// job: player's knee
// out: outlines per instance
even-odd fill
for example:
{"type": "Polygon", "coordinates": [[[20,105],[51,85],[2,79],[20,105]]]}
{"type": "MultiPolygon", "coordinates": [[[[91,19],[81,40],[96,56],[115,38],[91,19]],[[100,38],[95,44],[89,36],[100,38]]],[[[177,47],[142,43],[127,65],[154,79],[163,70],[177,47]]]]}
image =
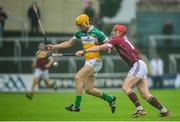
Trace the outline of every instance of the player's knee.
{"type": "Polygon", "coordinates": [[[75,77],[75,81],[80,81],[81,79],[81,77],[77,75],[75,77]]]}
{"type": "Polygon", "coordinates": [[[34,77],[33,80],[34,83],[38,83],[39,81],[39,79],[34,77]]]}
{"type": "Polygon", "coordinates": [[[125,93],[129,93],[127,92],[131,91],[131,89],[128,85],[124,85],[123,84],[122,89],[125,93]]]}

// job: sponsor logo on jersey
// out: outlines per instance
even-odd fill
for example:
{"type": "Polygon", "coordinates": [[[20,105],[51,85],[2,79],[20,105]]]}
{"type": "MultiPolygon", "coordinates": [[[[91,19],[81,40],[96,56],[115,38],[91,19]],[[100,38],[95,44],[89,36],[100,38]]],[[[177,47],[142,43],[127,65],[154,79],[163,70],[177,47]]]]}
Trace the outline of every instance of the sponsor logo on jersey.
{"type": "Polygon", "coordinates": [[[89,36],[85,36],[81,37],[81,39],[83,44],[86,43],[91,43],[91,44],[96,42],[97,39],[89,36]]]}

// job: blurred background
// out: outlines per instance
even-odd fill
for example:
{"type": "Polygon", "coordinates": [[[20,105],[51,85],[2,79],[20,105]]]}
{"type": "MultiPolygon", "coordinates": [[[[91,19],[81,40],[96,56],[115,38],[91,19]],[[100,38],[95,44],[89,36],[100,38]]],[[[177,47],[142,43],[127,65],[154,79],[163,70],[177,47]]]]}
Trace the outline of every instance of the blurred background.
{"type": "MultiPolygon", "coordinates": [[[[128,36],[130,41],[135,45],[145,61],[147,63],[149,71],[149,88],[180,88],[180,8],[180,0],[0,0],[0,91],[28,91],[30,88],[33,75],[31,65],[35,57],[35,53],[40,42],[43,42],[43,36],[36,19],[31,11],[32,3],[36,3],[38,7],[38,12],[49,43],[56,44],[71,38],[76,31],[78,30],[75,25],[75,18],[80,14],[85,13],[89,15],[92,24],[104,32],[109,38],[111,33],[112,27],[116,24],[125,24],[128,28],[128,36]]],[[[95,84],[99,87],[106,88],[119,88],[122,84],[123,80],[127,73],[129,68],[119,57],[116,53],[109,55],[102,52],[102,58],[104,62],[103,67],[99,74],[95,84]]],[[[55,67],[50,67],[50,76],[57,84],[59,89],[63,89],[74,88],[74,81],[73,79],[74,73],[84,65],[84,59],[80,57],[61,57],[55,59],[59,65],[55,67]]],[[[58,52],[74,52],[83,48],[80,43],[68,49],[62,50],[55,50],[58,52]]],[[[40,90],[45,89],[43,82],[39,86],[40,90]]]]}

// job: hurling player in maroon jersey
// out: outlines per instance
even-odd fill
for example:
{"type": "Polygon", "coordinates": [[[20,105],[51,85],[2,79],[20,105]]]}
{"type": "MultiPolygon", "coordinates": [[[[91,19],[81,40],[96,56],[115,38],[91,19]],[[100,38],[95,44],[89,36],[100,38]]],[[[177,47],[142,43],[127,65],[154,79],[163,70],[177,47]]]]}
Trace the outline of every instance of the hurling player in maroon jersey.
{"type": "Polygon", "coordinates": [[[121,25],[115,25],[112,32],[112,39],[111,39],[106,43],[105,44],[86,49],[82,51],[77,51],[76,54],[77,56],[81,56],[82,55],[86,52],[94,52],[102,50],[105,50],[109,48],[115,47],[119,55],[130,67],[130,69],[126,78],[123,84],[122,88],[124,92],[128,95],[131,101],[132,101],[136,108],[137,109],[135,113],[132,114],[132,117],[137,117],[141,116],[146,115],[146,113],[143,108],[135,93],[132,89],[133,86],[136,86],[142,98],[144,99],[149,103],[160,111],[160,116],[162,117],[169,116],[170,114],[168,110],[157,100],[157,98],[150,94],[148,87],[147,74],[148,73],[146,64],[144,62],[133,45],[129,42],[127,36],[126,37],[127,29],[125,26],[121,25]]]}
{"type": "MultiPolygon", "coordinates": [[[[39,58],[35,57],[37,58],[33,61],[32,66],[34,68],[34,72],[33,81],[30,93],[29,93],[26,95],[28,99],[32,99],[35,92],[35,88],[39,83],[42,80],[44,80],[46,85],[47,86],[51,88],[55,88],[55,83],[49,80],[49,72],[48,70],[52,64],[54,60],[53,57],[48,57],[48,56],[43,58],[39,58]]],[[[44,43],[40,43],[38,48],[41,50],[45,50],[45,45],[44,43]]]]}

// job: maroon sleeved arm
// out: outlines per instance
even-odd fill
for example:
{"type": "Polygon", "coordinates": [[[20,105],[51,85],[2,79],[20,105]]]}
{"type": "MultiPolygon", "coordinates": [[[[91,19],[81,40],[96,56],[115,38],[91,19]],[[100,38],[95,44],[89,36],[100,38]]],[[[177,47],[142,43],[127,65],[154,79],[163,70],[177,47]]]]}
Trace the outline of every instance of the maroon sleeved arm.
{"type": "Polygon", "coordinates": [[[111,45],[113,46],[116,45],[116,41],[117,43],[116,39],[111,39],[106,43],[111,45]]]}

